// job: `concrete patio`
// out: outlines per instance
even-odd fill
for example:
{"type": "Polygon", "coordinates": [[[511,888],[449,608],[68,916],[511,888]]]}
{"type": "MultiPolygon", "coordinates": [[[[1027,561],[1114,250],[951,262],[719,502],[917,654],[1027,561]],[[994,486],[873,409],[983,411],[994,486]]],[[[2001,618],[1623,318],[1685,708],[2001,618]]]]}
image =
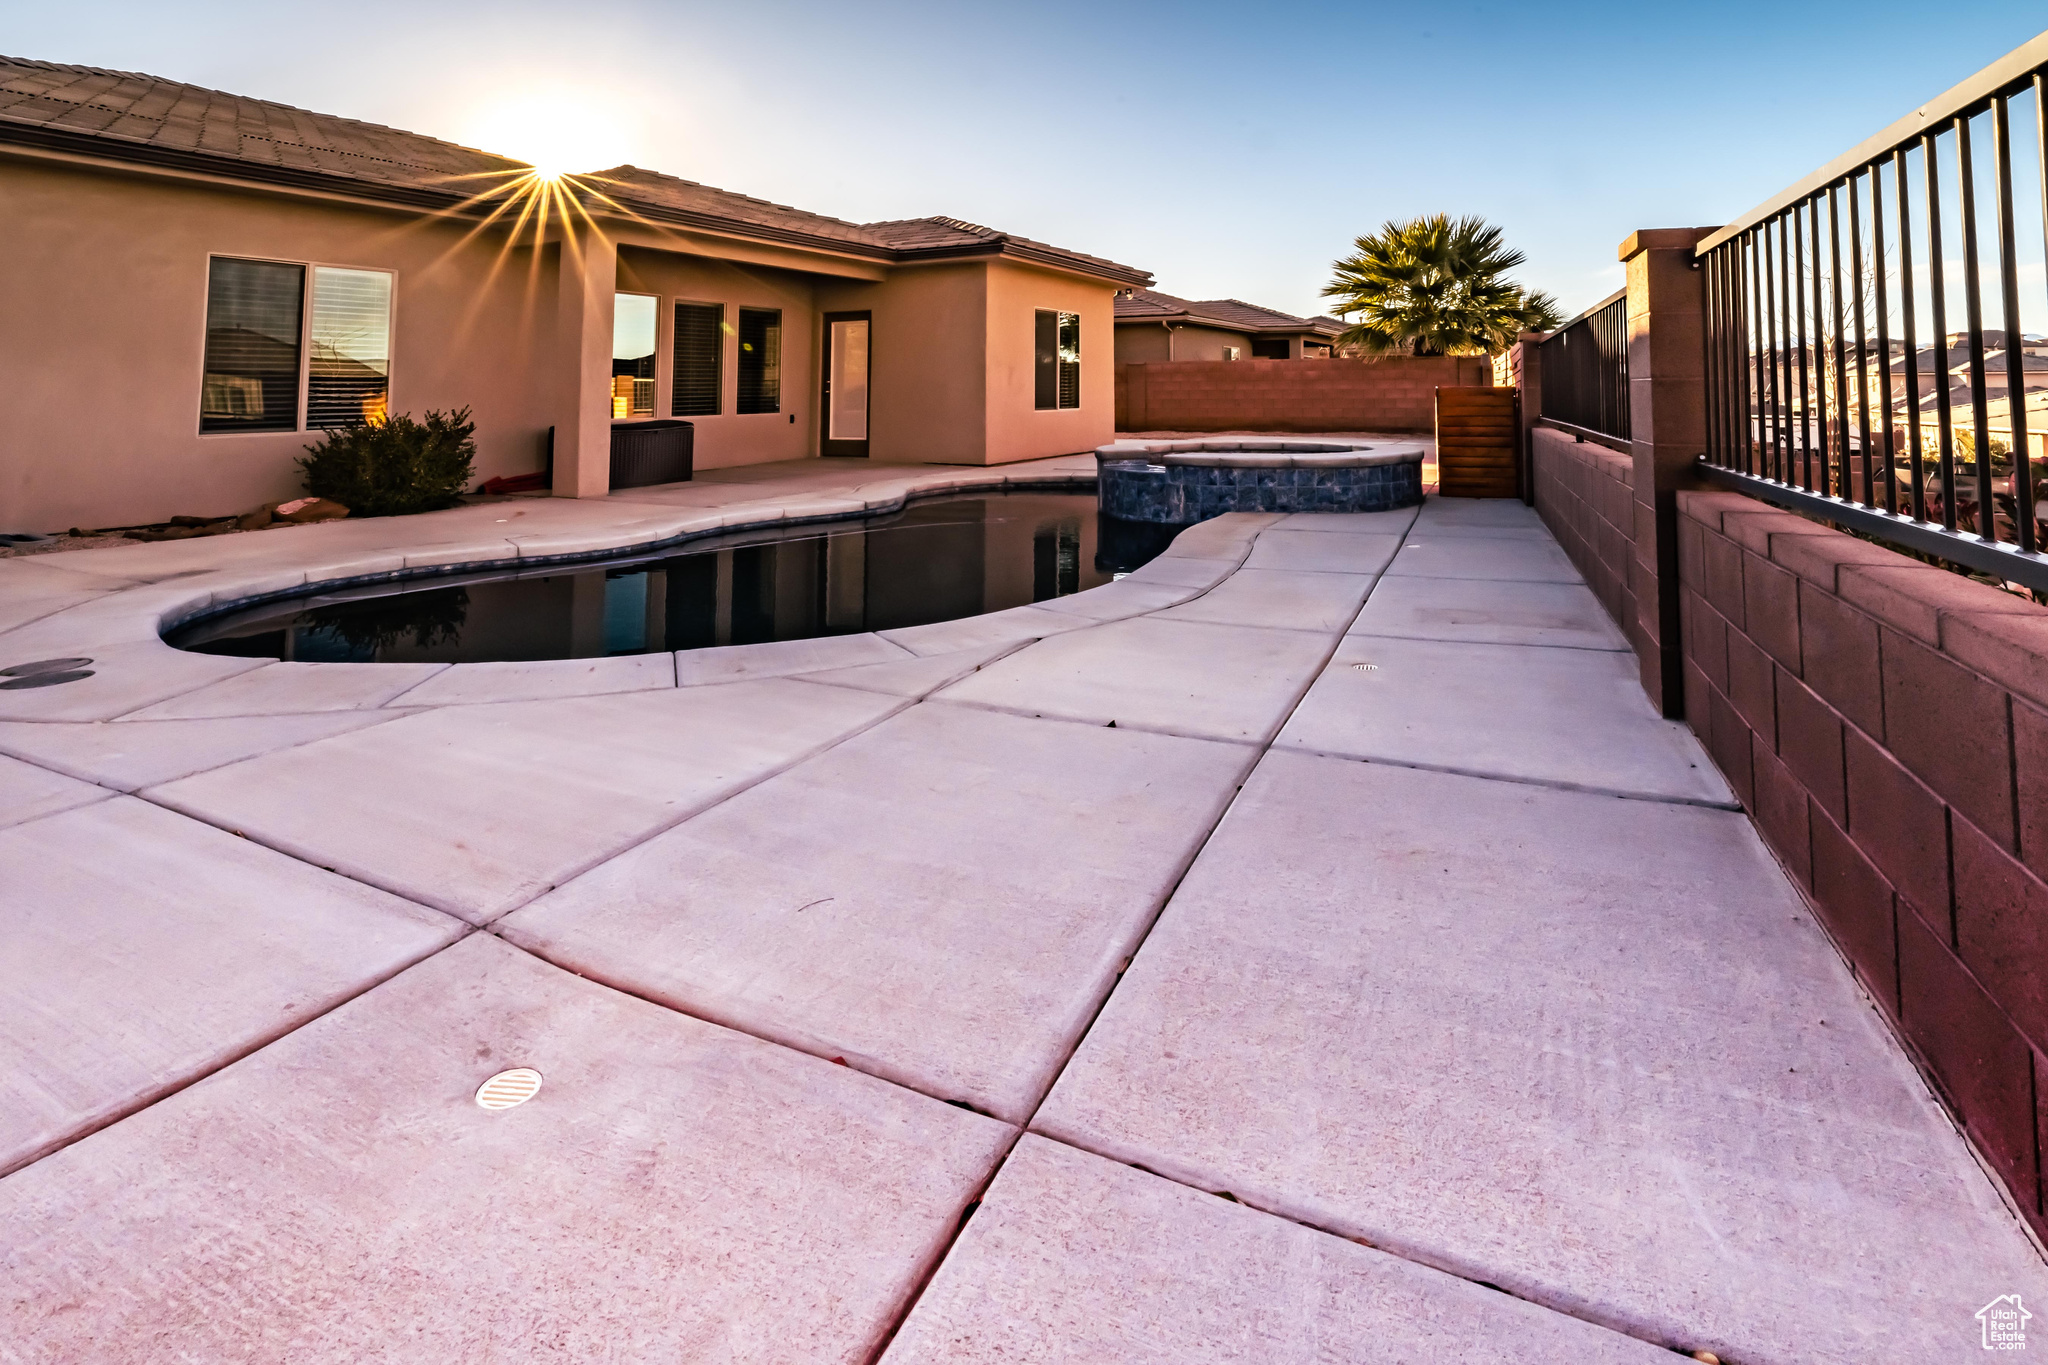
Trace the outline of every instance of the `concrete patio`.
{"type": "Polygon", "coordinates": [[[1093,474],[1093,457],[980,470],[809,460],[595,499],[494,502],[433,515],[0,561],[0,665],[88,655],[93,678],[0,697],[0,1293],[0,1360],[1387,1361],[1670,1361],[1670,1347],[1736,1362],[1950,1362],[1978,1349],[1977,1309],[2004,1293],[2048,1299],[2042,1256],[1872,1008],[1690,733],[1651,711],[1626,644],[1536,516],[1518,503],[1429,501],[1418,514],[1228,516],[1184,532],[1163,557],[1113,585],[1005,613],[877,634],[600,660],[440,666],[269,663],[173,651],[156,630],[198,606],[411,566],[507,561],[891,507],[919,492],[1060,483],[1093,474]],[[543,1073],[537,1098],[499,1113],[471,1101],[484,1079],[513,1066],[543,1073]]]}

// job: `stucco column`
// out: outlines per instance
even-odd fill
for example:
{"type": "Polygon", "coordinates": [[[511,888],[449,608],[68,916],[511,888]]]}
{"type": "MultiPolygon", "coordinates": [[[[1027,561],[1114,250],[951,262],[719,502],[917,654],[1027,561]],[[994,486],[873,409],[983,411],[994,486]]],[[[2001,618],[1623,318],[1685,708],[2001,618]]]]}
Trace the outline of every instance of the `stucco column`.
{"type": "Polygon", "coordinates": [[[1627,272],[1628,374],[1635,503],[1633,589],[1638,615],[1631,632],[1646,693],[1666,717],[1678,718],[1683,712],[1676,535],[1676,491],[1694,485],[1693,463],[1705,449],[1703,274],[1694,264],[1694,246],[1715,228],[1640,229],[1618,248],[1627,272]]]}
{"type": "Polygon", "coordinates": [[[553,494],[568,497],[604,497],[609,491],[613,332],[617,260],[616,244],[587,227],[561,242],[557,312],[561,388],[555,424],[553,494]]]}

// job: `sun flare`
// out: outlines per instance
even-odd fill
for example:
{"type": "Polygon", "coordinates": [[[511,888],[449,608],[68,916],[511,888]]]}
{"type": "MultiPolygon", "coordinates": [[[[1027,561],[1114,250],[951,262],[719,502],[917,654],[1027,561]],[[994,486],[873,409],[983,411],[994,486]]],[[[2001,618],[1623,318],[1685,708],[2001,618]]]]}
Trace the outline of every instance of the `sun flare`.
{"type": "Polygon", "coordinates": [[[611,167],[628,159],[633,140],[626,115],[603,95],[566,90],[520,92],[478,109],[470,124],[470,141],[479,148],[530,163],[539,177],[549,180],[611,167]]]}

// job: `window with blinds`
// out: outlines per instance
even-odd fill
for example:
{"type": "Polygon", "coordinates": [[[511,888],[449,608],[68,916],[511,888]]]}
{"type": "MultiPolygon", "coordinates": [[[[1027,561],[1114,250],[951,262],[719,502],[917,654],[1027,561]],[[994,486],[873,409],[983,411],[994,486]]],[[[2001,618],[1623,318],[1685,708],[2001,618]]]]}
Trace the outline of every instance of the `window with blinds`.
{"type": "Polygon", "coordinates": [[[298,429],[302,315],[305,269],[302,265],[217,257],[210,261],[200,420],[201,433],[292,431],[298,429]]]}
{"type": "Polygon", "coordinates": [[[741,308],[738,313],[737,413],[742,414],[776,413],[780,411],[780,355],[782,331],[781,311],[741,308]]]}
{"type": "Polygon", "coordinates": [[[720,304],[676,303],[673,342],[672,415],[676,417],[708,416],[720,414],[724,323],[724,307],[720,304]]]}
{"type": "Polygon", "coordinates": [[[1037,410],[1074,409],[1080,406],[1080,320],[1077,313],[1038,309],[1035,314],[1034,361],[1034,403],[1037,410]]]}
{"type": "Polygon", "coordinates": [[[306,424],[309,430],[332,430],[384,419],[389,409],[391,275],[382,271],[314,266],[308,342],[306,424]]]}

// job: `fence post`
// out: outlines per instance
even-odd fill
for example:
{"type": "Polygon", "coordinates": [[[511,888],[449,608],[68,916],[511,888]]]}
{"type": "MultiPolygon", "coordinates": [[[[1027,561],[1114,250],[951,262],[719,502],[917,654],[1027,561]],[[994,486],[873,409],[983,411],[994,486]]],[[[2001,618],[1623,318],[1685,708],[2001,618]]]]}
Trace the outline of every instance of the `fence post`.
{"type": "Polygon", "coordinates": [[[1694,246],[1714,228],[1639,229],[1618,248],[1627,272],[1628,376],[1635,507],[1632,586],[1638,616],[1629,634],[1637,654],[1643,687],[1664,716],[1677,719],[1683,714],[1675,492],[1694,485],[1693,462],[1705,449],[1703,274],[1694,265],[1694,246]]]}
{"type": "Polygon", "coordinates": [[[1507,354],[1507,383],[1519,390],[1519,409],[1518,452],[1521,466],[1521,497],[1526,505],[1533,507],[1535,502],[1531,431],[1542,410],[1541,391],[1541,343],[1552,333],[1523,331],[1509,348],[1507,354]]]}

